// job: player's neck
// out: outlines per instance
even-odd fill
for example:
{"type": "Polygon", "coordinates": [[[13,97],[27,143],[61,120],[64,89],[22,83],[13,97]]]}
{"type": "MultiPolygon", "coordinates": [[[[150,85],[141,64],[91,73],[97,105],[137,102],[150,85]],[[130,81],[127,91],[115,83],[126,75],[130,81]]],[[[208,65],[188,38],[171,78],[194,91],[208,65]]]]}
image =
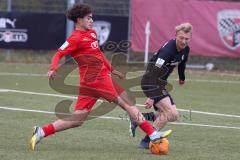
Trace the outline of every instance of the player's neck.
{"type": "Polygon", "coordinates": [[[179,53],[182,49],[180,49],[176,44],[176,48],[179,53]]]}
{"type": "Polygon", "coordinates": [[[76,25],[75,28],[75,30],[83,31],[87,31],[87,29],[79,25],[76,25]]]}

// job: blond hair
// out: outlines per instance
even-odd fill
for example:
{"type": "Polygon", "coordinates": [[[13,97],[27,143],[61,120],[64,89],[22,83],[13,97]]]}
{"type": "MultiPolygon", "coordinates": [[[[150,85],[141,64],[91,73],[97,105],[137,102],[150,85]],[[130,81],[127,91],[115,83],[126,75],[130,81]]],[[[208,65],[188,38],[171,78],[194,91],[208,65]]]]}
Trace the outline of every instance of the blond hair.
{"type": "Polygon", "coordinates": [[[187,33],[191,32],[192,33],[193,26],[189,23],[187,22],[185,23],[183,23],[176,26],[175,29],[176,33],[180,32],[178,31],[184,31],[182,32],[187,33]]]}

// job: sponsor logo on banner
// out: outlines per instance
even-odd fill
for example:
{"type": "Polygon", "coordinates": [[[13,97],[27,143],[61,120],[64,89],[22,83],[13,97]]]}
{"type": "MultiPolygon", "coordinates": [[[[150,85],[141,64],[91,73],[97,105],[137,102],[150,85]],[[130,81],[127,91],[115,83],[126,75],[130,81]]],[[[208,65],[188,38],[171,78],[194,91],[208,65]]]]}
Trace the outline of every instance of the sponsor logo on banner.
{"type": "Polygon", "coordinates": [[[15,25],[15,21],[16,23],[17,19],[12,19],[0,17],[0,41],[3,41],[7,43],[14,42],[26,42],[28,39],[27,30],[25,29],[17,29],[15,25]]]}
{"type": "Polygon", "coordinates": [[[100,46],[104,44],[107,40],[110,34],[111,30],[111,23],[104,21],[95,21],[93,24],[93,28],[97,33],[99,41],[99,44],[100,46]]]}
{"type": "Polygon", "coordinates": [[[217,13],[219,14],[217,16],[218,30],[222,41],[226,47],[232,50],[234,50],[239,47],[240,47],[240,10],[223,10],[217,13]]]}

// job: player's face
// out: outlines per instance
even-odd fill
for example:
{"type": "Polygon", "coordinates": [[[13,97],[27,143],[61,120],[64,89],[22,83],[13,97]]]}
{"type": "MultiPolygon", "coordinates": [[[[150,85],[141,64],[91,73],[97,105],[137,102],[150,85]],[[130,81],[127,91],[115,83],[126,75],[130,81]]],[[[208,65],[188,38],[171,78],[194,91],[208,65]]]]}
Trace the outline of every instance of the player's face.
{"type": "Polygon", "coordinates": [[[186,33],[183,31],[179,31],[176,35],[176,45],[178,50],[182,50],[183,49],[187,46],[191,39],[192,34],[191,33],[191,32],[186,33]]]}
{"type": "Polygon", "coordinates": [[[84,17],[80,19],[80,25],[82,29],[87,30],[92,28],[93,21],[92,16],[92,14],[89,14],[84,17]]]}

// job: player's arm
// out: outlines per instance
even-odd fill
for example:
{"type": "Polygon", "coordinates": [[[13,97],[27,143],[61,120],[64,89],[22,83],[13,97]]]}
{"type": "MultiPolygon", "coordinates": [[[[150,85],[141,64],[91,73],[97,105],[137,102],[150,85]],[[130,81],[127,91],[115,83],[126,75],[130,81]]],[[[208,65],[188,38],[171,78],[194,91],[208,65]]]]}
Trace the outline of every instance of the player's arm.
{"type": "MultiPolygon", "coordinates": [[[[121,79],[123,79],[125,77],[124,74],[123,74],[120,72],[114,69],[103,53],[100,55],[102,55],[103,63],[112,74],[117,76],[121,79]]],[[[97,32],[96,34],[95,30],[92,31],[97,35],[97,32]]]]}
{"type": "Polygon", "coordinates": [[[164,68],[161,66],[163,66],[170,62],[172,57],[172,53],[171,51],[172,49],[171,42],[169,41],[167,42],[160,48],[156,54],[156,59],[155,57],[153,61],[155,61],[155,66],[157,66],[159,68],[164,68]]]}
{"type": "Polygon", "coordinates": [[[103,62],[105,66],[106,66],[108,70],[112,72],[114,70],[112,66],[107,59],[103,53],[102,54],[103,62]]]}
{"type": "Polygon", "coordinates": [[[53,57],[51,63],[48,73],[48,75],[50,78],[54,78],[55,74],[56,76],[56,71],[58,67],[59,62],[63,56],[64,56],[71,53],[75,50],[76,50],[78,46],[76,37],[72,37],[74,36],[70,37],[65,41],[65,42],[58,50],[53,57]]]}
{"type": "MultiPolygon", "coordinates": [[[[105,56],[103,52],[102,52],[101,56],[102,54],[103,63],[111,73],[113,70],[113,68],[105,56]]],[[[95,30],[91,30],[95,33],[96,36],[97,34],[95,30]]]]}
{"type": "Polygon", "coordinates": [[[186,65],[188,58],[188,54],[187,52],[187,57],[186,55],[184,59],[178,66],[178,70],[179,80],[179,84],[182,85],[184,84],[185,80],[185,73],[186,65]]]}
{"type": "Polygon", "coordinates": [[[154,102],[154,99],[150,98],[147,98],[147,99],[144,104],[145,104],[145,108],[148,109],[149,109],[153,106],[154,102]]]}
{"type": "Polygon", "coordinates": [[[112,74],[117,76],[121,79],[122,79],[126,76],[125,75],[118,71],[114,69],[107,59],[104,54],[102,54],[103,58],[103,62],[104,64],[112,74]]]}
{"type": "Polygon", "coordinates": [[[155,61],[153,74],[154,75],[150,76],[154,78],[156,75],[158,79],[161,80],[161,78],[165,76],[168,72],[168,68],[165,66],[171,61],[172,57],[172,53],[167,50],[160,50],[157,57],[156,61],[155,61]]]}
{"type": "Polygon", "coordinates": [[[125,75],[119,71],[118,71],[114,69],[113,69],[111,73],[114,75],[118,76],[120,79],[124,79],[125,75]]]}

